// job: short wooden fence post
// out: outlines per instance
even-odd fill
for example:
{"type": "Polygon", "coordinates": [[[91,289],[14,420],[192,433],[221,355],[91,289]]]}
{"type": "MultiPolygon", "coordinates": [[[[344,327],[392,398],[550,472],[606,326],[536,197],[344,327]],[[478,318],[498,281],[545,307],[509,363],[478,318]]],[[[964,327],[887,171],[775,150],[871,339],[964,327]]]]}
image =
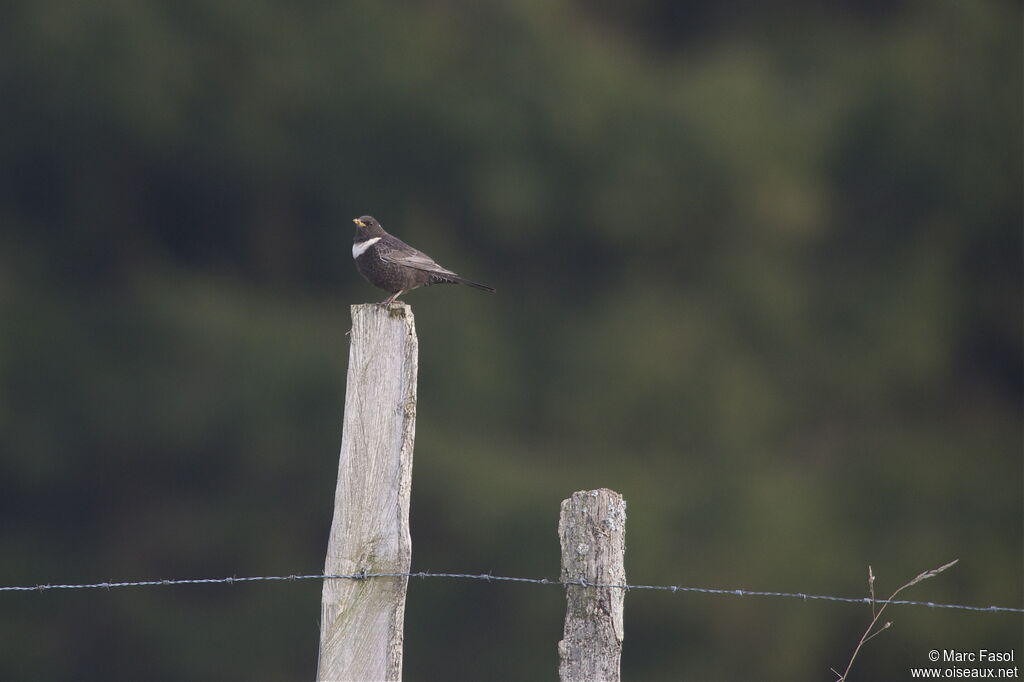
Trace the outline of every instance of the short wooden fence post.
{"type": "Polygon", "coordinates": [[[621,651],[624,635],[623,625],[624,587],[601,587],[601,585],[626,585],[624,564],[626,504],[621,495],[608,489],[577,492],[562,502],[559,526],[562,558],[561,581],[580,583],[566,586],[567,606],[563,637],[558,646],[560,660],[559,673],[561,682],[619,682],[621,651]]]}

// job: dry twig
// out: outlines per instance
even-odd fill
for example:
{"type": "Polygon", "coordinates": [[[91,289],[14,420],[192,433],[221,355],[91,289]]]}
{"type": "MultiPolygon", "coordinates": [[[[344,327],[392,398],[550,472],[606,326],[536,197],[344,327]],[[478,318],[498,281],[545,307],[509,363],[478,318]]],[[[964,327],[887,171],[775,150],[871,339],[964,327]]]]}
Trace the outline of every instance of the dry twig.
{"type": "Polygon", "coordinates": [[[922,581],[933,577],[958,563],[958,558],[938,568],[922,572],[910,581],[899,588],[876,610],[874,586],[875,577],[869,564],[868,581],[873,617],[857,644],[845,669],[841,674],[833,668],[832,672],[837,676],[836,682],[846,682],[848,674],[860,650],[865,643],[893,625],[891,621],[887,621],[876,629],[880,617],[891,601],[904,590],[922,581]]]}

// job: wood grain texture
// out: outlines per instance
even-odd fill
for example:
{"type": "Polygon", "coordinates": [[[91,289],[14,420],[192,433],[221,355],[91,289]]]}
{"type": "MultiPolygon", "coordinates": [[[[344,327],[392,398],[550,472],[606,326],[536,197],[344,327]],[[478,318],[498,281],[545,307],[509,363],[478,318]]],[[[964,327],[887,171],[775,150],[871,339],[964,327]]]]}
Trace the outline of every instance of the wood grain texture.
{"type": "MultiPolygon", "coordinates": [[[[343,429],[334,512],[325,565],[325,574],[409,572],[411,565],[411,541],[409,529],[409,510],[415,429],[418,352],[418,342],[411,308],[403,302],[389,305],[369,304],[352,306],[352,324],[343,429]]],[[[403,633],[407,578],[378,578],[363,580],[324,580],[322,596],[321,631],[317,678],[318,682],[401,680],[403,633]]]]}
{"type": "MultiPolygon", "coordinates": [[[[588,584],[619,585],[626,584],[624,564],[626,505],[621,495],[608,489],[577,492],[562,502],[559,529],[562,557],[561,581],[584,581],[588,584]]],[[[558,646],[560,660],[559,673],[561,682],[618,682],[623,638],[624,589],[570,585],[566,587],[567,606],[563,637],[558,646]]]]}

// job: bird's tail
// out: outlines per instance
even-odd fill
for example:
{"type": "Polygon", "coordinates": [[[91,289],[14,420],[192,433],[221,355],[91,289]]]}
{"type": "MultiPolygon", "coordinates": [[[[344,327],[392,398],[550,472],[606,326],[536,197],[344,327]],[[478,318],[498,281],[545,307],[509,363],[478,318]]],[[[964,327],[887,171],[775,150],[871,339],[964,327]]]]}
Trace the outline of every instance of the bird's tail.
{"type": "Polygon", "coordinates": [[[491,292],[495,292],[494,288],[487,285],[471,281],[467,279],[457,276],[448,276],[444,278],[445,282],[465,285],[484,291],[491,292]]]}

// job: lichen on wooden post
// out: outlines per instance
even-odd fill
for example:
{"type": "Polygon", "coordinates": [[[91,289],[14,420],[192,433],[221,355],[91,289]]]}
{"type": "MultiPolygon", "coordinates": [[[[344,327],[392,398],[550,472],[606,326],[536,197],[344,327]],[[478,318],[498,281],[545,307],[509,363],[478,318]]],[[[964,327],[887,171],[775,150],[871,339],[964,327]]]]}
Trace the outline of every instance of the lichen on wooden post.
{"type": "MultiPolygon", "coordinates": [[[[411,566],[411,540],[409,530],[409,510],[415,429],[418,346],[412,310],[405,303],[353,305],[345,407],[334,512],[325,565],[326,575],[349,575],[362,573],[407,573],[411,566]]],[[[324,682],[342,680],[400,680],[402,667],[404,613],[408,578],[402,577],[365,579],[325,579],[322,593],[321,626],[317,681],[324,682]]]]}
{"type": "Polygon", "coordinates": [[[559,673],[561,682],[619,682],[621,649],[624,636],[623,625],[624,587],[595,587],[595,585],[626,585],[624,562],[626,505],[621,495],[608,489],[577,492],[562,502],[559,526],[562,557],[561,581],[581,583],[566,586],[567,606],[563,637],[558,646],[560,660],[559,673]]]}

